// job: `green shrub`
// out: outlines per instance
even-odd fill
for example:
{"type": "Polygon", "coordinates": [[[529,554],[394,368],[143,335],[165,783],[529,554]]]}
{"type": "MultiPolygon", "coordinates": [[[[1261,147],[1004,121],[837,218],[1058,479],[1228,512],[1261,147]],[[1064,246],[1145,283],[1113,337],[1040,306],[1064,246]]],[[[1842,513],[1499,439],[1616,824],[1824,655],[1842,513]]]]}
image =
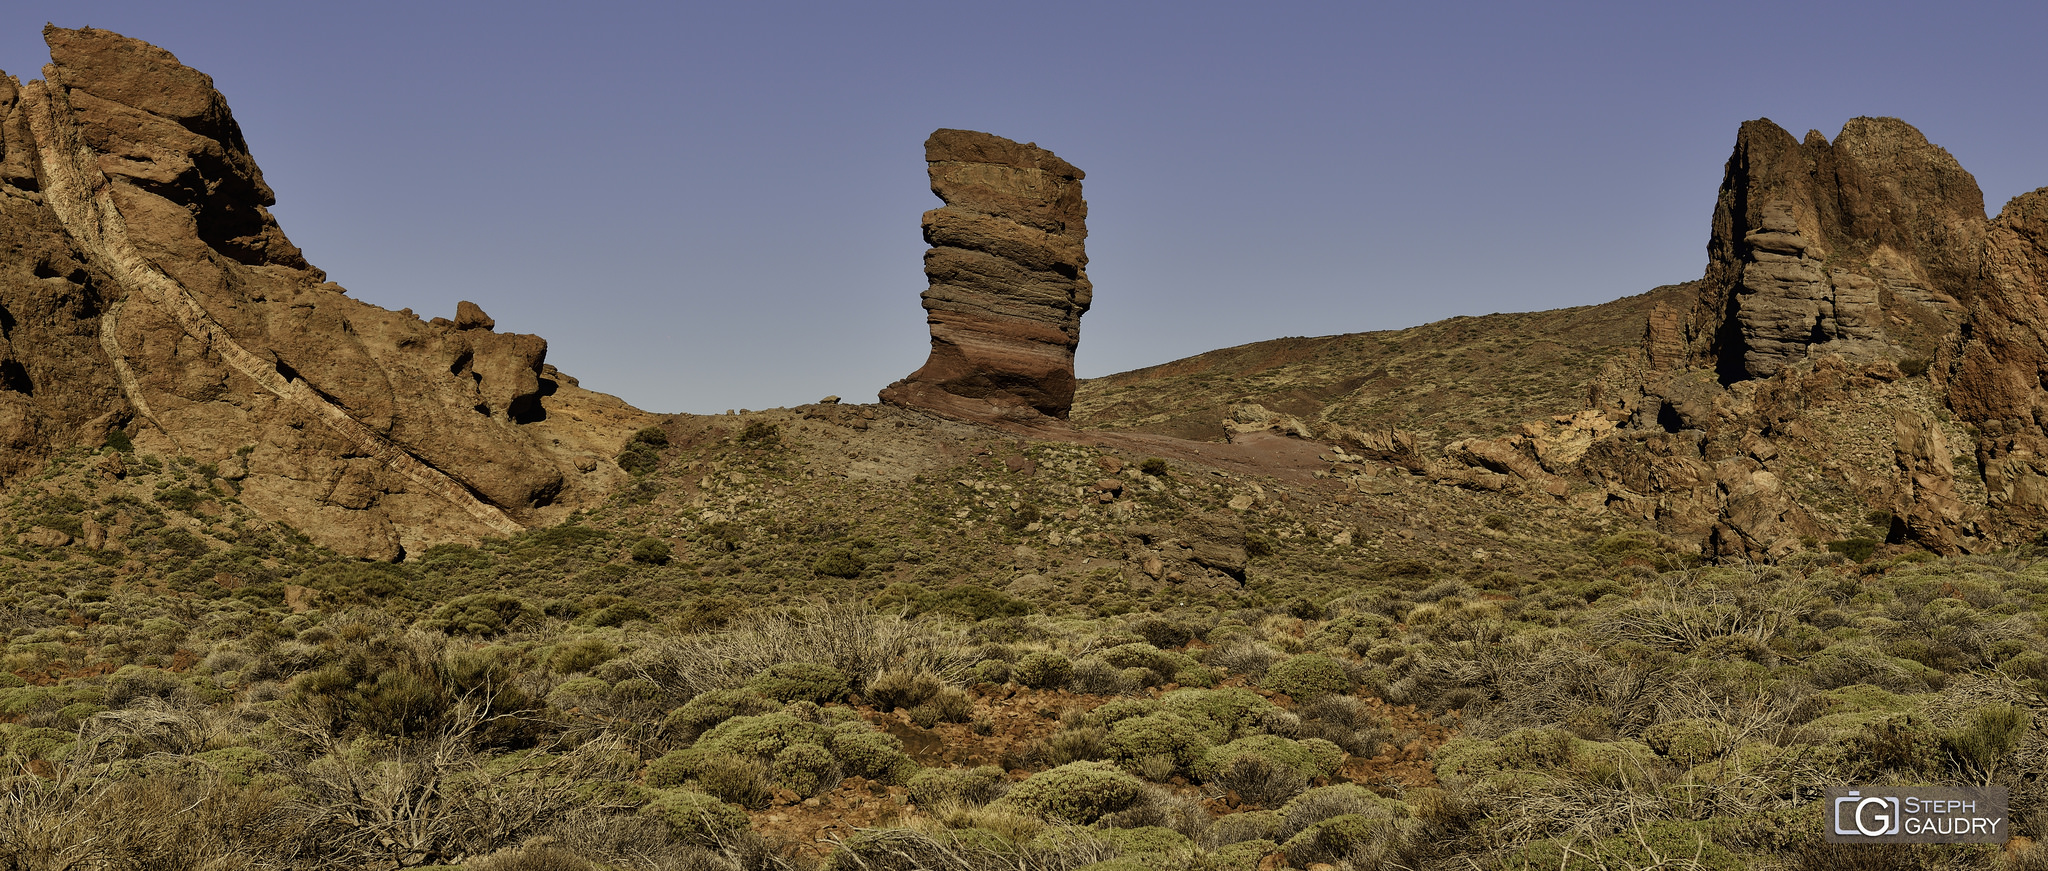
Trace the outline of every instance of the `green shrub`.
{"type": "Polygon", "coordinates": [[[498,592],[485,592],[460,597],[436,610],[429,624],[450,634],[492,637],[511,631],[537,626],[544,617],[539,610],[516,596],[498,592]]]}
{"type": "Polygon", "coordinates": [[[1987,776],[1996,771],[2001,760],[2015,749],[2029,727],[2029,716],[2025,710],[2008,704],[1993,704],[1974,711],[1965,723],[1945,736],[1944,744],[1966,773],[1987,776]]]}
{"type": "Polygon", "coordinates": [[[1209,852],[1205,858],[1205,867],[1211,871],[1257,871],[1266,856],[1280,851],[1279,845],[1271,840],[1259,839],[1250,839],[1232,842],[1209,852]]]}
{"type": "Polygon", "coordinates": [[[833,729],[828,746],[848,774],[885,782],[905,782],[917,773],[911,758],[903,752],[901,742],[892,735],[870,728],[863,723],[846,723],[833,729]]]}
{"type": "Polygon", "coordinates": [[[670,444],[670,440],[665,430],[658,426],[651,425],[637,431],[631,438],[632,443],[651,445],[655,447],[665,447],[670,444]]]}
{"type": "Polygon", "coordinates": [[[808,662],[783,662],[771,666],[746,684],[746,690],[761,696],[783,702],[808,701],[823,705],[844,700],[849,690],[848,681],[844,673],[830,665],[808,662]]]}
{"type": "Polygon", "coordinates": [[[1265,698],[1250,690],[1234,688],[1217,690],[1189,688],[1167,692],[1158,702],[1160,710],[1180,715],[1199,725],[1211,743],[1221,743],[1254,730],[1262,718],[1275,708],[1265,698]]]}
{"type": "Polygon", "coordinates": [[[601,638],[582,637],[569,640],[555,646],[548,660],[549,668],[555,673],[565,675],[588,671],[617,657],[617,648],[601,638]]]}
{"type": "Polygon", "coordinates": [[[663,731],[679,741],[694,741],[700,735],[734,717],[759,715],[777,711],[780,705],[749,690],[739,689],[723,689],[700,694],[669,713],[663,724],[663,731]]]}
{"type": "Polygon", "coordinates": [[[1161,477],[1168,474],[1169,468],[1167,461],[1162,458],[1150,457],[1140,463],[1139,468],[1143,474],[1156,477],[1161,477]]]}
{"type": "Polygon", "coordinates": [[[1349,675],[1343,665],[1328,657],[1320,654],[1309,653],[1290,657],[1272,666],[1262,680],[1260,685],[1299,700],[1308,700],[1327,694],[1348,692],[1353,685],[1349,675]]]}
{"type": "Polygon", "coordinates": [[[885,712],[916,707],[937,695],[946,685],[935,676],[923,671],[913,672],[896,670],[882,673],[870,682],[865,693],[867,700],[879,710],[885,712]]]}
{"type": "Polygon", "coordinates": [[[812,743],[796,743],[786,747],[775,756],[771,764],[770,772],[777,785],[790,790],[802,798],[809,798],[820,792],[837,766],[834,756],[822,746],[812,743]]]}
{"type": "Polygon", "coordinates": [[[1717,757],[1728,749],[1727,727],[1715,721],[1702,719],[1684,719],[1655,724],[1644,731],[1642,740],[1658,753],[1685,767],[1697,765],[1717,757]]]}
{"type": "Polygon", "coordinates": [[[1024,686],[1036,689],[1051,689],[1064,686],[1071,678],[1073,669],[1071,661],[1061,654],[1054,652],[1034,652],[1020,657],[1013,670],[1015,679],[1024,686]]]}
{"type": "Polygon", "coordinates": [[[858,577],[866,567],[861,557],[849,548],[836,548],[826,553],[813,562],[811,569],[818,575],[848,579],[858,577]]]}
{"type": "Polygon", "coordinates": [[[1251,735],[1227,743],[1208,751],[1194,767],[1196,775],[1205,781],[1214,779],[1240,756],[1258,755],[1273,763],[1296,771],[1306,780],[1332,777],[1343,763],[1345,752],[1327,740],[1314,738],[1298,741],[1272,735],[1251,735]]]}
{"type": "Polygon", "coordinates": [[[1003,770],[994,766],[981,766],[973,769],[942,768],[926,768],[912,778],[907,785],[909,800],[928,811],[950,801],[974,805],[984,804],[997,798],[1006,780],[1003,770]]]}
{"type": "Polygon", "coordinates": [[[1828,542],[1826,546],[1829,551],[1842,555],[1856,562],[1865,562],[1873,556],[1880,542],[1873,539],[1860,537],[1828,542]]]}
{"type": "Polygon", "coordinates": [[[630,556],[633,561],[654,565],[666,565],[672,559],[672,549],[668,543],[658,538],[648,537],[639,540],[631,547],[630,556]]]}
{"type": "Polygon", "coordinates": [[[1265,755],[1244,752],[1223,763],[1212,772],[1208,782],[1213,786],[1237,794],[1244,802],[1261,807],[1278,807],[1304,790],[1308,784],[1308,779],[1300,770],[1274,761],[1265,755]]]}
{"type": "Polygon", "coordinates": [[[804,721],[786,712],[779,711],[760,715],[735,717],[726,720],[702,735],[688,752],[728,753],[770,759],[792,744],[803,743],[821,744],[829,738],[830,731],[820,724],[804,721]]]}
{"type": "Polygon", "coordinates": [[[134,449],[132,440],[128,433],[120,429],[110,429],[104,438],[103,446],[121,453],[132,453],[134,449]]]}
{"type": "MultiPolygon", "coordinates": [[[[767,772],[760,760],[729,754],[711,754],[694,759],[688,776],[700,790],[731,804],[748,809],[761,809],[767,807],[772,797],[767,772]]],[[[662,786],[672,785],[673,773],[665,771],[662,786]]],[[[649,785],[655,785],[653,772],[650,768],[649,785]]]]}
{"type": "Polygon", "coordinates": [[[689,790],[666,790],[642,807],[642,813],[667,823],[670,839],[699,847],[715,847],[750,829],[750,820],[743,810],[700,792],[689,790]]]}
{"type": "Polygon", "coordinates": [[[923,702],[912,707],[910,713],[912,721],[921,727],[928,729],[941,722],[963,723],[972,719],[973,711],[972,699],[965,691],[952,687],[944,687],[923,702]]]}
{"type": "Polygon", "coordinates": [[[1308,867],[1317,863],[1333,863],[1366,859],[1356,864],[1378,865],[1389,858],[1397,860],[1407,850],[1414,828],[1392,819],[1355,814],[1347,814],[1329,818],[1308,827],[1281,845],[1289,863],[1297,867],[1308,867]]]}
{"type": "Polygon", "coordinates": [[[1343,783],[1307,790],[1281,808],[1278,815],[1279,825],[1276,833],[1282,841],[1290,840],[1301,832],[1322,821],[1346,815],[1356,815],[1371,818],[1393,818],[1408,815],[1407,807],[1396,800],[1385,798],[1358,784],[1343,783]]]}
{"type": "Polygon", "coordinates": [[[997,804],[1010,807],[1045,818],[1085,825],[1093,823],[1104,815],[1125,810],[1145,800],[1147,795],[1143,782],[1105,762],[1075,762],[1037,774],[1015,785],[997,804]]]}
{"type": "Polygon", "coordinates": [[[180,486],[171,486],[157,492],[154,496],[155,501],[175,510],[189,512],[205,501],[205,497],[188,487],[180,486]]]}
{"type": "Polygon", "coordinates": [[[1156,714],[1120,720],[1110,726],[1109,745],[1115,758],[1128,765],[1152,758],[1172,759],[1172,773],[1189,773],[1204,759],[1210,748],[1201,730],[1181,717],[1169,714],[1156,714]]]}

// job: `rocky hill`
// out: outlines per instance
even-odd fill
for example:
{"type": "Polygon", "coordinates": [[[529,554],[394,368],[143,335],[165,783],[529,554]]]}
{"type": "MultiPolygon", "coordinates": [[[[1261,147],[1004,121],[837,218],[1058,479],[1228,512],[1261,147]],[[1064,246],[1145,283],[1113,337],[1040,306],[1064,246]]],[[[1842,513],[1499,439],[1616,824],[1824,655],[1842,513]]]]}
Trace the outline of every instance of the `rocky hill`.
{"type": "Polygon", "coordinates": [[[259,511],[346,553],[389,560],[436,542],[510,534],[591,503],[623,478],[609,457],[646,416],[545,367],[546,342],[536,336],[497,333],[481,308],[465,302],[453,318],[423,319],[357,302],[305,261],[265,208],[275,202],[224,99],[209,79],[161,49],[105,30],[46,28],[52,60],[37,81],[0,76],[0,223],[8,251],[0,288],[0,475],[20,474],[68,447],[97,447],[115,433],[163,456],[187,456],[222,471],[222,486],[259,511]]]}
{"type": "Polygon", "coordinates": [[[358,303],[304,261],[265,210],[272,198],[212,83],[157,48],[104,31],[48,29],[53,61],[40,81],[0,83],[0,615],[0,866],[564,869],[1127,869],[2044,867],[2048,857],[2048,549],[2042,546],[2048,188],[1987,219],[1970,176],[1901,121],[1858,118],[1833,140],[1744,124],[1717,203],[1704,276],[1596,307],[1451,320],[1400,331],[1259,343],[1078,384],[1071,365],[1089,284],[1080,170],[1041,147],[972,131],[938,130],[924,154],[940,207],[924,215],[930,359],[870,406],[837,402],[709,416],[644,414],[547,366],[541,338],[502,333],[476,303],[431,321],[358,303]],[[1817,789],[1864,782],[1997,785],[2010,791],[2010,844],[1840,848],[1820,837],[1817,789]]]}
{"type": "Polygon", "coordinates": [[[1531,500],[1604,509],[1657,528],[1710,558],[1776,559],[1832,541],[1879,540],[1945,552],[1992,549],[2031,539],[2042,530],[2040,380],[2045,189],[2021,196],[1988,220],[1975,182],[1946,152],[1897,119],[1857,118],[1832,141],[1814,131],[1802,142],[1764,119],[1742,125],[1715,205],[1703,277],[1600,307],[1459,319],[1401,331],[1258,343],[1086,382],[1078,389],[1076,423],[1088,428],[1210,438],[1269,428],[1346,444],[1358,455],[1452,486],[1521,493],[1531,500]]]}

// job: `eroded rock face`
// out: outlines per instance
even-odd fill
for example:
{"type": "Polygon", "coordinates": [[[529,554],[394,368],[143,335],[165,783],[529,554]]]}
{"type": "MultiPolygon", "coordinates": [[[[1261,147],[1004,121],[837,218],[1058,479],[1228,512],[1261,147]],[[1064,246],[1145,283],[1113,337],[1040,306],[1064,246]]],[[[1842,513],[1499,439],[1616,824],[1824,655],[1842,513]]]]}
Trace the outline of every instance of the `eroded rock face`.
{"type": "Polygon", "coordinates": [[[9,449],[0,474],[18,472],[58,449],[99,443],[110,427],[126,426],[141,448],[210,462],[246,464],[241,497],[251,508],[347,553],[389,559],[434,542],[513,532],[597,497],[620,477],[609,463],[582,472],[574,455],[610,438],[548,422],[550,404],[589,405],[603,427],[627,427],[644,415],[542,373],[547,344],[537,336],[498,333],[479,307],[465,301],[455,320],[430,323],[355,301],[304,260],[266,209],[275,201],[211,78],[181,64],[167,51],[108,31],[45,28],[52,56],[42,79],[25,85],[0,73],[0,231],[21,255],[0,264],[0,439],[9,449]]]}
{"type": "Polygon", "coordinates": [[[1080,318],[1090,305],[1093,289],[1085,274],[1086,206],[1081,194],[1082,171],[1042,148],[979,132],[941,129],[925,142],[932,190],[946,204],[923,215],[928,287],[922,297],[932,338],[930,358],[918,371],[880,391],[882,401],[968,420],[1035,424],[1066,420],[1074,395],[1073,359],[1080,318]]]}
{"type": "Polygon", "coordinates": [[[1686,318],[1685,331],[1693,362],[1717,369],[1724,383],[1771,376],[1784,366],[1826,352],[1855,361],[1930,355],[1976,291],[1985,223],[1982,195],[1973,178],[1947,153],[1904,122],[1889,118],[1856,118],[1831,142],[1814,130],[1801,142],[1766,119],[1743,124],[1717,200],[1707,268],[1697,302],[1686,318]]]}
{"type": "Polygon", "coordinates": [[[1983,251],[1983,286],[1972,306],[1967,330],[1959,331],[1937,361],[1933,374],[1943,382],[1955,413],[1978,427],[1977,458],[1984,474],[1989,504],[2011,522],[2036,527],[2048,522],[2048,388],[2044,388],[2044,373],[2048,373],[2048,286],[2048,187],[2019,196],[2007,204],[1990,226],[1983,251]]]}

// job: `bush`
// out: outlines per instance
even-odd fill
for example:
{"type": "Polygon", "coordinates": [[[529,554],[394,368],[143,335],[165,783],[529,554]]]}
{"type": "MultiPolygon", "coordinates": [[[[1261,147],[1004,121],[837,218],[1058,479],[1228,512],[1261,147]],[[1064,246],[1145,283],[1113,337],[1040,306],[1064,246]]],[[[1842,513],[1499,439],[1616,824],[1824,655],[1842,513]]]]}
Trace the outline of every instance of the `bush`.
{"type": "Polygon", "coordinates": [[[693,741],[702,734],[736,716],[752,716],[774,712],[780,707],[775,702],[749,690],[737,689],[713,690],[696,696],[682,706],[671,711],[663,722],[663,730],[674,739],[687,742],[693,741]]]}
{"type": "Polygon", "coordinates": [[[493,637],[507,632],[539,625],[543,612],[519,598],[505,593],[487,592],[460,597],[436,610],[430,624],[448,633],[484,637],[493,637]]]}
{"type": "MultiPolygon", "coordinates": [[[[698,789],[733,805],[750,809],[761,809],[768,806],[771,796],[767,772],[760,760],[727,754],[713,754],[696,759],[690,774],[698,789]]],[[[672,773],[664,771],[663,785],[674,785],[672,773]]],[[[650,767],[649,784],[656,785],[653,771],[650,767]]]]}
{"type": "Polygon", "coordinates": [[[916,707],[937,695],[946,685],[936,677],[925,672],[889,671],[877,676],[867,687],[866,698],[877,710],[885,712],[916,707]]]}
{"type": "Polygon", "coordinates": [[[818,575],[848,579],[858,577],[865,568],[865,564],[859,555],[849,548],[836,548],[819,557],[812,565],[812,570],[818,575]]]}
{"type": "Polygon", "coordinates": [[[830,737],[829,748],[849,774],[879,781],[901,783],[915,775],[915,765],[907,754],[903,752],[900,740],[889,734],[871,729],[862,723],[848,723],[835,728],[830,737]]]}
{"type": "Polygon", "coordinates": [[[984,804],[998,797],[1006,780],[1002,769],[992,766],[983,766],[971,769],[951,769],[929,768],[920,772],[907,783],[909,799],[927,812],[943,803],[958,802],[973,805],[984,804]]]}
{"type": "Polygon", "coordinates": [[[1232,688],[1219,690],[1207,689],[1180,689],[1165,694],[1159,701],[1160,710],[1186,717],[1203,728],[1205,736],[1213,743],[1225,742],[1255,729],[1260,719],[1275,708],[1265,698],[1249,690],[1232,688]]]}
{"type": "Polygon", "coordinates": [[[1110,727],[1109,746],[1116,759],[1129,765],[1156,758],[1171,759],[1172,766],[1168,776],[1174,773],[1189,773],[1204,759],[1209,750],[1209,742],[1198,728],[1181,717],[1168,714],[1156,714],[1120,720],[1110,727]]]}
{"type": "Polygon", "coordinates": [[[1877,547],[1881,543],[1873,539],[1859,537],[1842,540],[1828,542],[1826,546],[1830,552],[1840,554],[1856,562],[1865,562],[1873,556],[1877,547]]]}
{"type": "Polygon", "coordinates": [[[1168,474],[1169,468],[1167,461],[1162,458],[1150,457],[1140,463],[1139,468],[1143,474],[1156,477],[1161,477],[1168,474]]]}
{"type": "Polygon", "coordinates": [[[832,754],[823,747],[813,743],[797,743],[786,747],[774,757],[770,771],[777,785],[790,790],[802,798],[810,798],[834,782],[832,775],[838,767],[832,754]]]}
{"type": "Polygon", "coordinates": [[[941,722],[963,723],[973,719],[973,701],[965,691],[952,687],[944,687],[923,702],[911,708],[911,720],[920,727],[928,729],[941,722]]]}
{"type": "Polygon", "coordinates": [[[1318,863],[1350,862],[1369,867],[1384,867],[1388,859],[1398,860],[1407,850],[1411,829],[1391,819],[1346,813],[1314,824],[1288,840],[1282,847],[1290,864],[1299,867],[1308,867],[1318,863]]]}
{"type": "Polygon", "coordinates": [[[1013,808],[1045,818],[1084,825],[1093,823],[1104,815],[1126,810],[1145,800],[1147,793],[1143,782],[1105,762],[1075,762],[1037,774],[1016,785],[996,804],[1013,808]]]}
{"type": "Polygon", "coordinates": [[[843,672],[829,665],[809,662],[784,662],[772,666],[746,684],[746,690],[764,697],[782,702],[807,701],[822,704],[843,701],[849,690],[848,680],[843,672]]]}
{"type": "Polygon", "coordinates": [[[1945,737],[1944,744],[1964,769],[1964,773],[1988,776],[1996,771],[2002,759],[2013,751],[2027,731],[2029,720],[2026,710],[2007,704],[1995,704],[1975,710],[1966,723],[1945,737]]]}
{"type": "Polygon", "coordinates": [[[1299,769],[1276,762],[1265,756],[1253,752],[1233,757],[1212,774],[1211,784],[1236,794],[1244,801],[1257,806],[1271,808],[1278,807],[1301,792],[1308,786],[1309,780],[1299,769]]]}
{"type": "Polygon", "coordinates": [[[1064,655],[1054,652],[1034,652],[1020,657],[1014,668],[1015,679],[1024,686],[1036,689],[1052,689],[1064,686],[1071,678],[1073,670],[1072,663],[1064,655]]]}
{"type": "Polygon", "coordinates": [[[672,559],[672,550],[669,544],[658,538],[648,537],[641,539],[632,546],[630,553],[631,559],[637,562],[659,565],[666,565],[672,559]]]}
{"type": "Polygon", "coordinates": [[[548,664],[553,673],[565,675],[588,671],[617,657],[617,650],[608,642],[600,638],[582,637],[566,641],[556,646],[549,657],[548,664]]]}
{"type": "Polygon", "coordinates": [[[750,821],[745,811],[703,793],[690,790],[666,790],[643,807],[642,813],[667,823],[671,839],[699,847],[715,847],[750,828],[750,821]]]}
{"type": "Polygon", "coordinates": [[[1251,735],[1219,746],[1208,752],[1195,767],[1195,772],[1203,781],[1213,780],[1233,766],[1239,757],[1251,755],[1260,756],[1274,765],[1291,769],[1299,773],[1305,781],[1334,776],[1342,763],[1346,753],[1330,741],[1319,739],[1297,741],[1273,735],[1251,735]]]}
{"type": "Polygon", "coordinates": [[[1347,692],[1353,685],[1349,675],[1343,665],[1326,656],[1311,653],[1291,657],[1271,667],[1261,682],[1261,686],[1303,701],[1329,694],[1347,692]]]}
{"type": "Polygon", "coordinates": [[[609,604],[581,618],[582,623],[596,627],[617,627],[636,620],[649,620],[652,615],[648,609],[636,602],[628,600],[609,604]]]}
{"type": "Polygon", "coordinates": [[[631,439],[632,443],[650,445],[656,447],[665,447],[669,445],[670,440],[665,430],[658,426],[651,425],[636,432],[631,439]]]}

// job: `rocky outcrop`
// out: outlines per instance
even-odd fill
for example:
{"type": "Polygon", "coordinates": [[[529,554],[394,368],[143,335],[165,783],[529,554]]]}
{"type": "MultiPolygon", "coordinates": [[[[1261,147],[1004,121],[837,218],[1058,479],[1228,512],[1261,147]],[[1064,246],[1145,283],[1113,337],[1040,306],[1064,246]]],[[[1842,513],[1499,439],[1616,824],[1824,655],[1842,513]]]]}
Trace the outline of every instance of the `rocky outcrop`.
{"type": "Polygon", "coordinates": [[[2012,199],[1990,225],[1983,251],[1983,284],[1973,303],[1966,330],[1958,331],[1931,371],[1945,386],[1954,412],[1978,427],[1977,458],[1984,474],[1989,505],[2011,522],[2032,528],[2048,525],[2048,389],[2043,386],[2048,374],[2048,187],[2012,199]]]}
{"type": "Polygon", "coordinates": [[[1086,206],[1081,194],[1082,171],[1044,149],[979,132],[941,129],[925,142],[932,190],[945,204],[923,216],[928,286],[922,297],[931,334],[931,353],[920,370],[880,391],[882,401],[968,420],[1034,425],[1066,420],[1074,395],[1073,359],[1080,318],[1090,305],[1093,290],[1085,274],[1086,206]]]}
{"type": "MultiPolygon", "coordinates": [[[[1985,225],[1982,196],[1973,178],[1946,152],[1904,122],[1888,118],[1852,119],[1832,143],[1815,130],[1802,142],[1766,119],[1743,124],[1717,200],[1706,273],[1684,329],[1693,363],[1715,369],[1724,383],[1771,376],[1784,366],[1824,352],[1854,360],[1929,355],[1975,291],[1985,225]]],[[[1652,323],[1652,331],[1668,335],[1670,326],[1652,323]]]]}
{"type": "Polygon", "coordinates": [[[161,49],[105,30],[46,28],[52,59],[41,80],[24,84],[0,74],[0,231],[21,255],[0,266],[0,432],[11,474],[71,445],[97,446],[111,428],[125,427],[141,449],[245,467],[240,498],[253,509],[346,553],[390,559],[432,543],[514,532],[596,499],[621,477],[615,466],[590,461],[644,416],[616,401],[580,390],[543,366],[547,343],[536,336],[498,333],[479,307],[465,301],[454,319],[430,323],[355,301],[304,260],[266,209],[275,200],[212,80],[161,49]],[[550,409],[569,405],[591,412],[553,421],[550,409]]]}

